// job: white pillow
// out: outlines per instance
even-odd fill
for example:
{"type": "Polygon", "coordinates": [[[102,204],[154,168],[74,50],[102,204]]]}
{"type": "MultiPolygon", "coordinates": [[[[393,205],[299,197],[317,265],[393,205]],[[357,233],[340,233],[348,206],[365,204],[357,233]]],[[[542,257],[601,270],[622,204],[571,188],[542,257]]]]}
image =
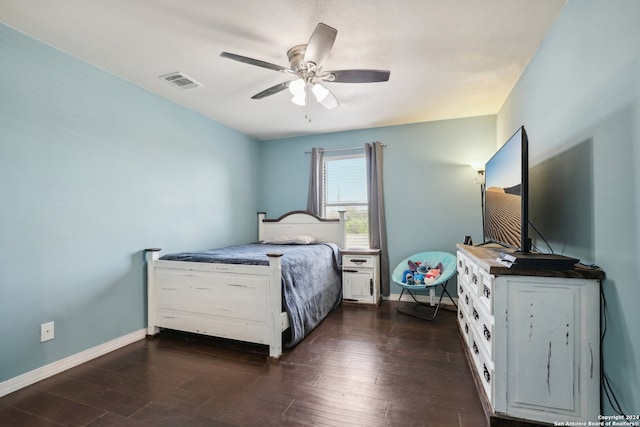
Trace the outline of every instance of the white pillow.
{"type": "Polygon", "coordinates": [[[290,234],[274,237],[271,239],[264,240],[262,243],[267,244],[306,244],[317,243],[318,239],[312,236],[304,235],[290,234]]]}

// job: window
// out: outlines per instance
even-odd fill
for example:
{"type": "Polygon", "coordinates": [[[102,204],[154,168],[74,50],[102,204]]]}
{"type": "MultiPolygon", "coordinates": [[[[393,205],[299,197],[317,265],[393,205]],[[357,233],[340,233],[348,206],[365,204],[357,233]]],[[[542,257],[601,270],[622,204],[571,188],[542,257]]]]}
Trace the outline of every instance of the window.
{"type": "Polygon", "coordinates": [[[346,211],[346,248],[369,248],[368,219],[368,205],[365,154],[343,156],[329,157],[324,158],[323,173],[323,218],[338,218],[341,210],[346,211]]]}

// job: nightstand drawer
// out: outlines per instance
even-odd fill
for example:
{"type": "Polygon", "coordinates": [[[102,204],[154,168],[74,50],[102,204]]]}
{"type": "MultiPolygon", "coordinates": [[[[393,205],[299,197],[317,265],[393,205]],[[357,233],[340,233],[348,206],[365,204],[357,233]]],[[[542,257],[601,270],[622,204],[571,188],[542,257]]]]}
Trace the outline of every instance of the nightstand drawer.
{"type": "Polygon", "coordinates": [[[359,268],[357,269],[366,268],[375,268],[375,263],[376,257],[372,255],[343,255],[343,269],[354,268],[359,268]]]}

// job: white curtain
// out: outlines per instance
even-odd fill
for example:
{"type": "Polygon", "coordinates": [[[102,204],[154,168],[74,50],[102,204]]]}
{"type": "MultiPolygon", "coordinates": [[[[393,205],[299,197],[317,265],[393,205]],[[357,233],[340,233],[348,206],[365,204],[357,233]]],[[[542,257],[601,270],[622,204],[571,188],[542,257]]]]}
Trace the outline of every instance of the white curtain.
{"type": "Polygon", "coordinates": [[[320,217],[322,213],[322,188],[323,166],[323,150],[320,148],[313,148],[311,152],[311,161],[307,207],[307,211],[308,211],[320,217]]]}
{"type": "Polygon", "coordinates": [[[380,264],[381,294],[384,296],[390,296],[390,283],[389,262],[387,246],[386,224],[385,215],[383,189],[383,144],[379,142],[365,144],[365,152],[367,171],[367,182],[369,210],[369,244],[371,248],[380,249],[380,264]]]}

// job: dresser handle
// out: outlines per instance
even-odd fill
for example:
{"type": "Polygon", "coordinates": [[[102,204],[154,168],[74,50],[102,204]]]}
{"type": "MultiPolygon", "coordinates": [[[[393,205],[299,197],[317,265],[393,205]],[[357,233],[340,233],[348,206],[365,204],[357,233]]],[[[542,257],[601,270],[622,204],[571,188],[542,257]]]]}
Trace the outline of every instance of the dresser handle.
{"type": "Polygon", "coordinates": [[[479,319],[479,315],[475,308],[473,310],[473,315],[474,319],[478,320],[479,319]]]}
{"type": "Polygon", "coordinates": [[[475,341],[476,340],[474,340],[472,345],[474,353],[477,354],[479,354],[479,350],[477,345],[475,341]]]}
{"type": "Polygon", "coordinates": [[[358,273],[358,270],[343,269],[342,271],[345,273],[358,273]]]}
{"type": "Polygon", "coordinates": [[[469,272],[468,266],[465,266],[465,274],[468,274],[469,272]]]}
{"type": "Polygon", "coordinates": [[[365,259],[352,259],[349,261],[355,264],[360,265],[365,263],[368,261],[365,259]]]}
{"type": "Polygon", "coordinates": [[[460,284],[458,292],[461,296],[464,292],[464,291],[461,285],[460,284]]]}
{"type": "Polygon", "coordinates": [[[464,319],[464,315],[462,311],[459,311],[458,314],[460,319],[464,319]]]}
{"type": "Polygon", "coordinates": [[[472,279],[473,283],[476,284],[477,284],[478,280],[478,278],[476,274],[473,274],[472,279]]]}
{"type": "Polygon", "coordinates": [[[466,322],[465,324],[465,333],[468,334],[469,332],[469,326],[466,322]]]}
{"type": "Polygon", "coordinates": [[[465,302],[468,306],[469,304],[469,299],[468,295],[465,295],[465,302]]]}
{"type": "Polygon", "coordinates": [[[483,285],[483,293],[486,298],[490,298],[490,289],[485,285],[483,285]]]}
{"type": "Polygon", "coordinates": [[[489,342],[491,341],[491,334],[486,325],[483,325],[484,329],[484,335],[485,339],[489,342]]]}
{"type": "Polygon", "coordinates": [[[484,371],[483,372],[485,379],[489,384],[491,380],[491,376],[486,366],[486,364],[483,364],[484,371]]]}
{"type": "Polygon", "coordinates": [[[372,297],[374,292],[373,279],[370,279],[370,294],[372,297]]]}

